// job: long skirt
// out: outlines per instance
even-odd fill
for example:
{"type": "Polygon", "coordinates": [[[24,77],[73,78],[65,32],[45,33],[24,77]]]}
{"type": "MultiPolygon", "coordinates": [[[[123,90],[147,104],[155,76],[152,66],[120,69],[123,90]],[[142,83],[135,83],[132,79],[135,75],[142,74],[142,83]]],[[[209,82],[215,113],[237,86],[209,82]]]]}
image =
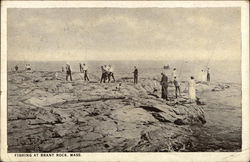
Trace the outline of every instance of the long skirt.
{"type": "Polygon", "coordinates": [[[195,87],[189,87],[189,97],[191,100],[195,100],[196,98],[196,92],[195,87]]]}

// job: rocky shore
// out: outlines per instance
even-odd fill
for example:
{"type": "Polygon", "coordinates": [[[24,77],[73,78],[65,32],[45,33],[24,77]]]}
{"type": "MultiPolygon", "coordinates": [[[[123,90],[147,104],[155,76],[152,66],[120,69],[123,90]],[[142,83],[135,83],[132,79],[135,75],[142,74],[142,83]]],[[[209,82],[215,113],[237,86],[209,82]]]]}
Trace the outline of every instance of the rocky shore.
{"type": "MultiPolygon", "coordinates": [[[[201,125],[206,123],[203,107],[203,104],[191,103],[186,102],[187,94],[187,89],[182,90],[183,95],[180,99],[167,102],[160,98],[160,86],[156,79],[141,78],[139,84],[135,85],[130,81],[130,78],[121,78],[115,83],[99,83],[98,79],[95,75],[89,74],[93,81],[87,82],[82,81],[77,72],[73,74],[74,82],[69,82],[65,81],[65,75],[61,73],[56,77],[55,72],[8,72],[8,151],[11,152],[129,152],[134,151],[138,152],[183,151],[187,151],[194,146],[192,142],[194,140],[192,134],[194,133],[190,128],[191,125],[201,125]],[[121,86],[117,86],[120,81],[121,86]],[[153,93],[155,87],[157,91],[153,93]]],[[[212,87],[204,84],[199,84],[201,90],[223,89],[217,85],[212,87]]],[[[170,87],[170,94],[173,94],[174,89],[170,87]]]]}

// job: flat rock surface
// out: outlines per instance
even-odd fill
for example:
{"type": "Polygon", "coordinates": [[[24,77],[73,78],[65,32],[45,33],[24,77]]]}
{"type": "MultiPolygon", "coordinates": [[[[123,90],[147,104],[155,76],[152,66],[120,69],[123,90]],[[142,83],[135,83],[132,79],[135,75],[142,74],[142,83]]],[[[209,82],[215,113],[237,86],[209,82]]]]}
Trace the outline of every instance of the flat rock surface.
{"type": "MultiPolygon", "coordinates": [[[[82,81],[77,73],[72,77],[76,80],[72,82],[68,82],[64,80],[64,74],[60,74],[56,79],[53,72],[34,72],[30,73],[20,72],[18,73],[8,73],[8,151],[13,152],[92,152],[147,151],[185,151],[188,147],[192,147],[192,132],[189,126],[195,124],[203,125],[206,122],[202,105],[192,104],[185,102],[187,94],[182,90],[183,96],[177,100],[173,99],[168,102],[160,98],[160,84],[154,80],[150,79],[142,79],[139,84],[135,85],[129,81],[123,82],[118,89],[118,83],[101,83],[97,80],[89,83],[82,81]],[[155,88],[159,91],[152,93],[155,88]]],[[[174,88],[169,88],[170,97],[174,95],[174,88]]],[[[222,86],[217,85],[214,89],[219,90],[223,90],[222,86]]],[[[213,90],[207,85],[197,85],[205,87],[205,89],[213,90]]]]}

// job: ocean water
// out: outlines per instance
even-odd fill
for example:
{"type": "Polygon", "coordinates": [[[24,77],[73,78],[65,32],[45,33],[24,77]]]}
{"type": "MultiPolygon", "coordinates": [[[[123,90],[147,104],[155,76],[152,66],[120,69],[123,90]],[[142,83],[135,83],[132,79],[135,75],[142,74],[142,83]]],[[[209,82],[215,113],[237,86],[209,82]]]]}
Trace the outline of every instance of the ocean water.
{"type": "MultiPolygon", "coordinates": [[[[160,77],[160,74],[163,70],[163,66],[169,64],[171,69],[169,70],[169,74],[174,67],[177,68],[177,72],[181,80],[188,80],[192,76],[197,78],[201,69],[204,69],[207,64],[207,61],[191,61],[180,60],[176,61],[74,61],[68,62],[71,66],[73,72],[79,72],[79,63],[86,63],[89,68],[88,72],[98,76],[102,75],[101,74],[100,65],[112,65],[114,69],[116,74],[121,77],[127,77],[132,76],[132,72],[135,66],[137,66],[139,73],[139,77],[160,77]]],[[[210,69],[211,77],[212,82],[237,83],[241,83],[241,65],[240,61],[213,61],[208,64],[210,69]]],[[[33,70],[40,71],[61,71],[63,65],[64,67],[66,63],[65,61],[59,61],[37,62],[13,61],[8,61],[8,70],[13,70],[15,65],[19,66],[20,70],[24,69],[24,64],[31,64],[33,70]]]]}
{"type": "Polygon", "coordinates": [[[241,151],[242,137],[241,138],[242,130],[242,107],[241,100],[242,96],[241,91],[241,85],[236,83],[231,83],[230,88],[223,91],[212,92],[205,92],[198,94],[205,102],[206,104],[204,107],[206,120],[207,122],[206,124],[200,127],[192,127],[195,131],[195,135],[198,140],[196,143],[197,144],[192,151],[211,151],[209,152],[217,151],[226,152],[241,151]]]}
{"type": "MultiPolygon", "coordinates": [[[[241,136],[242,124],[241,126],[242,118],[242,109],[241,100],[242,96],[241,91],[241,61],[212,61],[209,65],[211,76],[211,82],[228,83],[231,87],[225,91],[213,92],[208,92],[197,94],[207,103],[204,107],[207,123],[202,126],[195,126],[192,128],[195,132],[194,136],[196,140],[194,148],[188,151],[212,151],[210,152],[219,151],[240,151],[242,142],[241,136]]],[[[124,77],[132,77],[134,66],[137,66],[139,73],[139,77],[150,78],[160,78],[160,74],[163,70],[163,66],[169,64],[171,69],[169,71],[170,74],[174,67],[177,68],[177,72],[181,80],[186,81],[192,76],[197,77],[201,69],[202,69],[207,65],[207,61],[190,61],[181,60],[177,61],[84,61],[79,61],[69,62],[73,72],[79,72],[79,63],[86,63],[89,68],[89,73],[92,73],[92,75],[101,76],[100,66],[111,64],[114,68],[115,78],[124,77]]],[[[20,62],[8,61],[8,70],[13,70],[15,65],[18,65],[20,70],[24,70],[24,65],[28,63],[31,64],[33,70],[38,71],[61,71],[63,65],[65,67],[66,62],[20,62]]]]}

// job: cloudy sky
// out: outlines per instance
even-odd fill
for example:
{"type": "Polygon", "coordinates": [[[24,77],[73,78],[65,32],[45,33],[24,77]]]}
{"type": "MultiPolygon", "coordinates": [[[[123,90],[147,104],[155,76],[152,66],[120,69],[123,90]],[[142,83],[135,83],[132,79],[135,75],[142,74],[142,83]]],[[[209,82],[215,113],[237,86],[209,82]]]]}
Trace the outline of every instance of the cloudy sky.
{"type": "Polygon", "coordinates": [[[133,60],[137,59],[144,60],[154,60],[185,59],[189,60],[198,59],[207,59],[212,56],[214,60],[235,59],[240,59],[241,51],[240,12],[240,8],[136,8],[132,9],[120,8],[66,8],[62,9],[8,9],[8,60],[23,60],[30,61],[35,60],[39,61],[72,60],[133,60]]]}

